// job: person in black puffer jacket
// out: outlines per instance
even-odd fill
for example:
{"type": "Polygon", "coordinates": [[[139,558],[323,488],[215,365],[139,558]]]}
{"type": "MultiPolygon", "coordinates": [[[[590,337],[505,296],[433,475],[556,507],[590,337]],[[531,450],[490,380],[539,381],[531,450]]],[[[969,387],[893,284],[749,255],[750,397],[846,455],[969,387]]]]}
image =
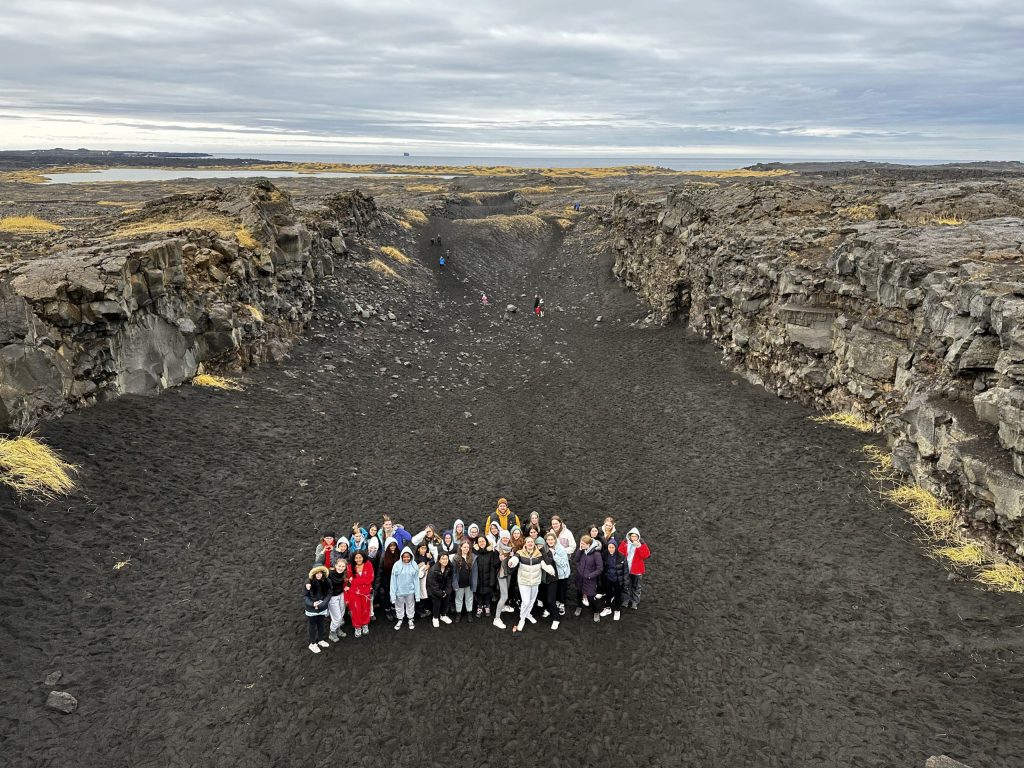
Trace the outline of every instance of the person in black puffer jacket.
{"type": "Polygon", "coordinates": [[[491,616],[491,605],[494,593],[497,587],[497,579],[499,562],[497,554],[485,535],[479,535],[477,539],[476,546],[474,550],[477,573],[476,608],[477,618],[482,615],[491,616]]]}
{"type": "Polygon", "coordinates": [[[308,578],[303,593],[304,612],[308,620],[309,630],[309,650],[314,653],[319,653],[321,648],[329,647],[327,626],[328,606],[332,591],[330,582],[328,578],[329,573],[327,568],[318,564],[309,571],[308,578]]]}
{"type": "Polygon", "coordinates": [[[604,554],[604,582],[607,591],[604,596],[605,607],[599,615],[606,616],[614,613],[613,620],[618,621],[620,617],[621,602],[628,571],[625,557],[618,550],[618,544],[614,538],[610,538],[606,544],[604,554]]]}
{"type": "Polygon", "coordinates": [[[439,627],[439,621],[450,625],[453,620],[447,615],[452,592],[453,572],[447,553],[442,553],[439,557],[439,561],[431,567],[426,580],[427,591],[432,603],[432,623],[435,628],[439,627]]]}

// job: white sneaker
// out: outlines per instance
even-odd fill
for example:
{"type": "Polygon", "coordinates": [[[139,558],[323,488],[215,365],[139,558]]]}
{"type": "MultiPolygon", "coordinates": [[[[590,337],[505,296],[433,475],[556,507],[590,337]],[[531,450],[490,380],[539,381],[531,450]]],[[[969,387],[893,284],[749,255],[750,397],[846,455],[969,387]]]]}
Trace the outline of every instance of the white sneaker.
{"type": "Polygon", "coordinates": [[[505,613],[513,612],[516,610],[512,607],[507,605],[503,608],[502,612],[505,613]]]}
{"type": "Polygon", "coordinates": [[[603,593],[598,593],[595,595],[595,599],[599,600],[603,597],[603,593]]]}
{"type": "Polygon", "coordinates": [[[398,620],[394,627],[395,630],[400,630],[403,624],[403,620],[398,620]]]}
{"type": "Polygon", "coordinates": [[[600,614],[602,617],[606,617],[612,613],[612,609],[609,607],[607,607],[602,610],[600,614]]]}
{"type": "Polygon", "coordinates": [[[408,629],[410,629],[410,630],[414,629],[414,623],[413,619],[409,619],[408,622],[408,629]]]}
{"type": "Polygon", "coordinates": [[[507,628],[505,624],[501,621],[500,617],[497,617],[493,620],[492,624],[496,627],[503,630],[507,628]]]}
{"type": "Polygon", "coordinates": [[[613,620],[615,621],[619,621],[620,619],[620,611],[614,611],[613,620]]]}
{"type": "Polygon", "coordinates": [[[556,620],[552,622],[551,627],[552,630],[557,630],[560,622],[556,620]]]}
{"type": "Polygon", "coordinates": [[[588,597],[584,596],[582,602],[583,606],[585,606],[589,607],[590,603],[588,597]]]}
{"type": "Polygon", "coordinates": [[[328,641],[322,640],[317,644],[322,648],[326,648],[330,647],[330,645],[328,641]]]}
{"type": "Polygon", "coordinates": [[[320,653],[320,649],[318,644],[314,643],[313,643],[308,646],[308,647],[311,652],[316,653],[320,653]]]}
{"type": "Polygon", "coordinates": [[[535,624],[537,620],[531,615],[533,614],[527,614],[526,618],[531,624],[535,624]]]}
{"type": "Polygon", "coordinates": [[[434,628],[439,628],[440,624],[438,619],[435,618],[431,620],[434,628]]]}
{"type": "Polygon", "coordinates": [[[445,623],[450,625],[451,623],[452,625],[452,620],[449,616],[445,615],[446,616],[442,616],[440,620],[445,623]]]}
{"type": "Polygon", "coordinates": [[[516,628],[520,632],[522,631],[524,626],[525,626],[525,619],[520,619],[520,620],[516,628]]]}
{"type": "Polygon", "coordinates": [[[550,612],[546,609],[545,609],[542,615],[542,618],[547,618],[550,616],[550,612]]]}

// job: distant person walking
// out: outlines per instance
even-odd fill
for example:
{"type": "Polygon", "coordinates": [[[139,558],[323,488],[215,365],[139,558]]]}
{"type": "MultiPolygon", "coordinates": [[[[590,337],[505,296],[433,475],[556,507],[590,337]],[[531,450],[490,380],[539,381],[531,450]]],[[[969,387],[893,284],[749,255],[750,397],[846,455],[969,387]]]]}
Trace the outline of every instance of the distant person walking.
{"type": "Polygon", "coordinates": [[[535,315],[539,316],[540,312],[540,308],[541,300],[539,294],[535,294],[534,298],[534,302],[533,309],[535,315]]]}
{"type": "Polygon", "coordinates": [[[444,270],[448,261],[450,257],[450,250],[445,250],[444,254],[439,257],[439,269],[444,270]]]}

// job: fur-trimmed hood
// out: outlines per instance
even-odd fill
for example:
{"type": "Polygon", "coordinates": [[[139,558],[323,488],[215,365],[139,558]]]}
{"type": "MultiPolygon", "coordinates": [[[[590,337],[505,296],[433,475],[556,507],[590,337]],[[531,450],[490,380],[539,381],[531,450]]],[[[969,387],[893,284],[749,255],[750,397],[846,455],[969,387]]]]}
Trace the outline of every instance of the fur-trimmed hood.
{"type": "Polygon", "coordinates": [[[330,576],[330,572],[328,568],[322,565],[317,565],[310,570],[308,574],[308,579],[313,580],[317,572],[321,572],[325,579],[330,576]]]}

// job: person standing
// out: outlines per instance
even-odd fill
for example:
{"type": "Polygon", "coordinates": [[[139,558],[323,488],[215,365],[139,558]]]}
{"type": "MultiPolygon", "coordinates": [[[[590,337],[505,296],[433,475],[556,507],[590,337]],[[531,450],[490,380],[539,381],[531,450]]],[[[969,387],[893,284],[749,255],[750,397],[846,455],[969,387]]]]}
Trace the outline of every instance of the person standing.
{"type": "Polygon", "coordinates": [[[477,617],[485,616],[490,619],[492,598],[496,586],[498,569],[498,559],[494,548],[490,544],[486,536],[480,535],[477,540],[474,556],[474,561],[477,574],[475,600],[477,617]]]}
{"type": "Polygon", "coordinates": [[[509,507],[507,499],[500,497],[495,512],[489,516],[485,524],[485,529],[489,529],[492,520],[498,523],[500,530],[506,530],[511,531],[514,526],[520,526],[520,521],[518,516],[513,513],[509,507]]]}
{"type": "Polygon", "coordinates": [[[498,542],[495,548],[498,558],[497,584],[499,591],[499,597],[495,611],[495,617],[492,624],[503,631],[507,627],[502,620],[502,612],[513,610],[507,606],[509,595],[509,587],[511,576],[508,566],[508,561],[512,554],[510,543],[510,533],[506,530],[500,530],[498,542]]]}
{"type": "Polygon", "coordinates": [[[620,617],[621,602],[624,586],[628,577],[626,559],[618,550],[618,544],[613,537],[607,543],[604,554],[605,607],[600,614],[603,618],[614,613],[613,620],[618,621],[620,617]]]}
{"type": "Polygon", "coordinates": [[[554,574],[555,570],[553,566],[545,561],[542,553],[533,538],[526,538],[522,548],[510,558],[510,566],[518,570],[519,587],[522,597],[519,623],[513,627],[513,632],[522,632],[526,622],[536,623],[536,619],[532,615],[532,610],[537,599],[542,573],[546,572],[554,574]]]}
{"type": "Polygon", "coordinates": [[[567,553],[574,553],[577,548],[576,540],[573,534],[565,525],[561,517],[557,515],[551,517],[550,529],[556,534],[558,541],[567,553]]]}
{"type": "MultiPolygon", "coordinates": [[[[331,587],[331,596],[328,602],[328,607],[330,618],[330,624],[329,641],[338,642],[341,637],[345,637],[346,633],[341,630],[345,614],[345,591],[348,581],[348,573],[349,565],[346,559],[339,557],[334,560],[334,566],[327,577],[331,587]]],[[[340,539],[339,545],[345,539],[340,539]]]]}
{"type": "Polygon", "coordinates": [[[376,581],[375,590],[377,597],[377,602],[383,605],[386,618],[390,619],[394,618],[394,608],[392,603],[389,599],[390,582],[393,569],[400,559],[400,552],[397,541],[392,537],[387,540],[379,560],[380,564],[379,568],[375,568],[376,581]]]}
{"type": "Polygon", "coordinates": [[[473,621],[473,600],[478,580],[476,561],[470,541],[466,539],[460,544],[458,552],[452,560],[453,586],[455,601],[456,622],[461,622],[463,618],[462,611],[466,611],[469,623],[473,621]]]}
{"type": "Polygon", "coordinates": [[[570,576],[569,550],[563,547],[552,529],[545,537],[547,551],[551,553],[553,563],[556,571],[554,583],[549,585],[548,610],[553,614],[557,614],[554,624],[553,629],[557,629],[558,617],[565,614],[565,605],[567,598],[568,583],[570,576]]]}
{"type": "Polygon", "coordinates": [[[432,566],[427,577],[427,589],[432,605],[432,623],[435,628],[439,627],[439,621],[450,625],[453,620],[447,615],[451,596],[453,576],[448,554],[441,554],[437,563],[432,566]]]}
{"type": "Polygon", "coordinates": [[[394,629],[400,630],[403,620],[408,620],[408,627],[411,631],[414,627],[416,597],[419,589],[419,568],[415,562],[412,550],[408,546],[402,550],[400,561],[396,563],[391,572],[390,583],[390,595],[391,601],[394,606],[397,619],[394,629]]]}
{"type": "Polygon", "coordinates": [[[324,566],[329,570],[333,564],[335,545],[336,540],[334,535],[326,535],[322,537],[315,550],[315,556],[314,560],[315,564],[324,566]]]}
{"type": "Polygon", "coordinates": [[[327,640],[327,619],[331,594],[331,587],[328,579],[329,571],[324,565],[316,565],[309,571],[303,594],[304,611],[308,621],[309,639],[309,650],[314,653],[319,653],[321,648],[326,648],[330,645],[327,640]]]}
{"type": "Polygon", "coordinates": [[[619,552],[626,557],[628,573],[624,586],[625,606],[637,609],[640,601],[643,577],[646,572],[646,561],[651,555],[649,546],[642,540],[638,529],[634,527],[628,531],[627,540],[619,544],[619,552]]]}
{"type": "Polygon", "coordinates": [[[346,594],[346,598],[356,638],[369,634],[369,624],[371,616],[372,596],[374,576],[373,567],[368,561],[364,552],[358,550],[353,556],[349,577],[349,584],[346,594]]]}
{"type": "Polygon", "coordinates": [[[577,606],[573,615],[579,617],[582,613],[583,607],[587,606],[591,608],[595,622],[600,620],[596,596],[599,579],[603,572],[604,566],[600,542],[587,534],[581,537],[580,546],[575,555],[576,568],[577,606]]]}

